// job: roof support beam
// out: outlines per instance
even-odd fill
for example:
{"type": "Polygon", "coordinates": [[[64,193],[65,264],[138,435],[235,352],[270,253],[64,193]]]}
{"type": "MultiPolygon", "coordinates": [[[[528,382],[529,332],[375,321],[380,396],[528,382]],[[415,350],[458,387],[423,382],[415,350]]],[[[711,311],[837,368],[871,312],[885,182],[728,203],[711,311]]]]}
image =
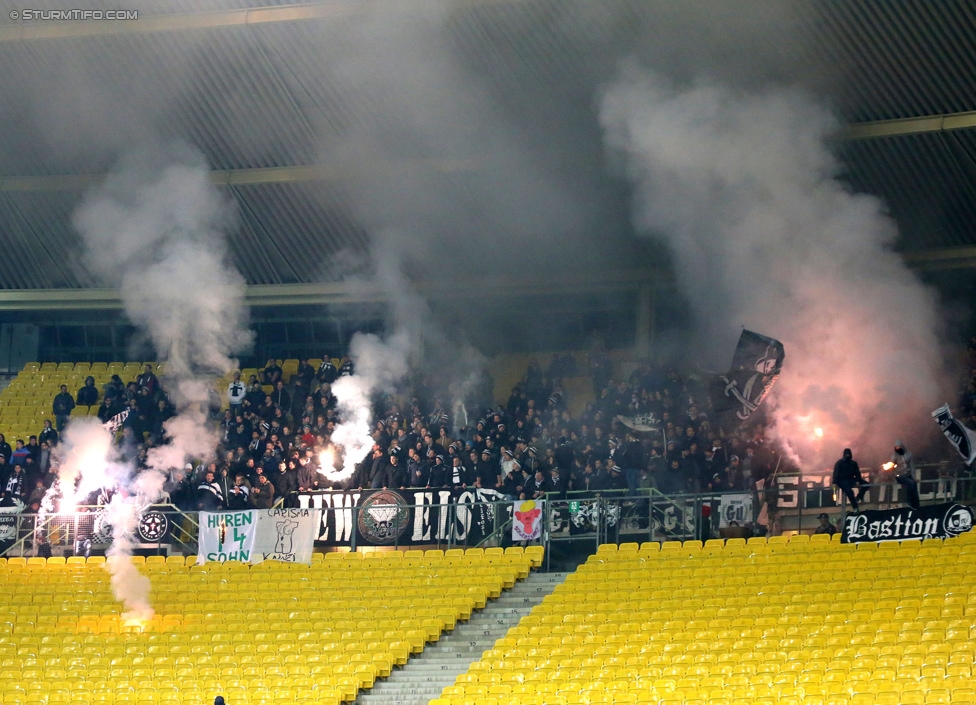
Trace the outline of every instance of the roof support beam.
{"type": "MultiPolygon", "coordinates": [[[[670,284],[672,280],[667,273],[660,271],[615,272],[612,276],[599,272],[581,272],[549,281],[533,281],[528,283],[523,279],[493,278],[489,280],[425,283],[417,287],[423,294],[475,299],[562,295],[581,293],[608,293],[637,292],[643,288],[670,284]]],[[[249,306],[315,305],[342,305],[360,303],[381,303],[389,298],[383,289],[369,282],[352,281],[308,284],[255,285],[246,287],[245,300],[249,306]]],[[[45,290],[0,290],[0,311],[59,310],[116,310],[124,308],[119,291],[111,289],[49,289],[45,290]]]]}
{"type": "Polygon", "coordinates": [[[941,132],[976,128],[976,111],[947,114],[849,124],[841,131],[840,138],[847,140],[858,140],[902,136],[926,133],[941,132]]]}
{"type": "Polygon", "coordinates": [[[909,266],[915,269],[929,271],[976,268],[976,246],[952,247],[951,248],[933,249],[903,253],[902,257],[909,266]]]}
{"type": "MultiPolygon", "coordinates": [[[[252,168],[211,171],[211,181],[218,186],[239,186],[315,182],[333,182],[346,181],[361,175],[392,172],[396,170],[435,172],[447,174],[469,172],[479,170],[479,161],[468,159],[404,159],[392,161],[359,162],[352,170],[323,165],[252,168]]],[[[90,174],[86,175],[49,175],[0,177],[0,192],[63,191],[82,191],[104,180],[105,175],[90,174]]]]}

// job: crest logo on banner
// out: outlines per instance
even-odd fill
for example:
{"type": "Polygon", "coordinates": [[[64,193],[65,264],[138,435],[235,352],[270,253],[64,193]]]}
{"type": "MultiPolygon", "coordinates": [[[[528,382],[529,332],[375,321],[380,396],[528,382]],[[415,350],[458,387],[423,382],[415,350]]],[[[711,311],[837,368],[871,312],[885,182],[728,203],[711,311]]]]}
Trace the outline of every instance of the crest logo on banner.
{"type": "Polygon", "coordinates": [[[973,529],[973,512],[969,507],[951,503],[925,506],[917,510],[906,508],[878,511],[865,511],[856,515],[848,515],[843,528],[842,542],[848,543],[892,541],[901,541],[910,539],[951,538],[973,529]]]}
{"type": "Polygon", "coordinates": [[[513,502],[512,540],[517,541],[533,540],[540,538],[542,534],[543,501],[523,500],[513,502]]]}
{"type": "Polygon", "coordinates": [[[358,522],[359,533],[372,542],[380,545],[395,544],[411,524],[410,508],[404,499],[399,493],[387,490],[383,490],[369,496],[361,505],[358,522]]]}
{"type": "Polygon", "coordinates": [[[198,563],[235,561],[248,562],[254,564],[269,560],[310,564],[313,546],[320,521],[320,510],[295,508],[213,513],[200,512],[200,521],[198,563]]]}
{"type": "Polygon", "coordinates": [[[411,488],[400,490],[317,491],[298,494],[298,506],[321,509],[321,524],[316,542],[317,546],[348,546],[355,534],[356,545],[392,545],[409,546],[451,539],[468,545],[476,545],[495,530],[497,524],[508,519],[512,504],[496,491],[476,488],[459,489],[437,488],[411,488]]]}
{"type": "Polygon", "coordinates": [[[142,514],[138,527],[138,534],[141,542],[145,543],[149,543],[161,541],[167,537],[170,527],[170,521],[164,513],[158,510],[153,509],[149,509],[142,514]]]}

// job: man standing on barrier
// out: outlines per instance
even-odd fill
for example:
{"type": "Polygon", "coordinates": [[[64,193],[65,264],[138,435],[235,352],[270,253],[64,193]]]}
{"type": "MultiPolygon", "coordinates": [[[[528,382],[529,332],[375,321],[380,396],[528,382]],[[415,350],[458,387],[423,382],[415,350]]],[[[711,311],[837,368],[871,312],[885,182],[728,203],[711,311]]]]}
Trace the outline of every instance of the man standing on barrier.
{"type": "Polygon", "coordinates": [[[863,494],[863,485],[869,484],[862,477],[858,463],[854,461],[851,449],[847,448],[843,450],[843,457],[834,464],[832,483],[840,488],[849,500],[854,512],[858,512],[859,502],[863,494]],[[856,497],[853,490],[856,486],[858,490],[856,497]]]}
{"type": "Polygon", "coordinates": [[[902,441],[898,440],[895,445],[891,460],[896,482],[905,487],[906,493],[906,503],[911,509],[920,509],[920,500],[917,483],[916,469],[914,462],[914,457],[906,448],[902,441]]]}

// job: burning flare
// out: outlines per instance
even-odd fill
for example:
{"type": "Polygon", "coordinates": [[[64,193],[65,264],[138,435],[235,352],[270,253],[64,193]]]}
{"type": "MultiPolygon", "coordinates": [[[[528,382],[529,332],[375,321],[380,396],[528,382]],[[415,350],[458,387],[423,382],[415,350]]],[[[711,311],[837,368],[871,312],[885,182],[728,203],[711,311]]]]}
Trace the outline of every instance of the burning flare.
{"type": "Polygon", "coordinates": [[[333,448],[329,447],[322,451],[319,455],[320,464],[318,472],[324,476],[332,482],[340,482],[345,480],[351,478],[355,471],[355,462],[346,462],[341,470],[336,470],[335,465],[335,452],[333,448]]]}

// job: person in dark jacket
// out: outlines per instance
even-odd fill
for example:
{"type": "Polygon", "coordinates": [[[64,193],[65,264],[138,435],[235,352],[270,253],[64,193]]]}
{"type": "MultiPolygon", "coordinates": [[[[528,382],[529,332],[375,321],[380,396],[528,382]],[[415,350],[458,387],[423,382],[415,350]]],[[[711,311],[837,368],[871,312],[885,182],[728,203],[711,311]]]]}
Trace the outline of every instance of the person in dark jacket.
{"type": "Polygon", "coordinates": [[[54,398],[53,405],[53,412],[56,418],[57,425],[57,429],[60,433],[68,422],[71,412],[75,407],[75,402],[73,397],[67,390],[67,385],[63,384],[60,387],[60,393],[54,398]]]}
{"type": "Polygon", "coordinates": [[[124,399],[126,395],[126,388],[118,374],[113,374],[109,383],[104,386],[104,390],[105,396],[112,396],[120,399],[124,399]]]}
{"type": "Polygon", "coordinates": [[[123,410],[121,403],[117,401],[115,397],[109,395],[104,398],[102,404],[99,408],[96,416],[104,423],[108,422],[111,418],[123,410]]]}
{"type": "Polygon", "coordinates": [[[388,457],[389,461],[387,469],[389,481],[389,487],[393,487],[404,488],[408,485],[409,481],[406,463],[400,462],[400,456],[392,452],[388,457]]]}
{"type": "Polygon", "coordinates": [[[423,461],[418,453],[415,449],[411,448],[409,452],[409,458],[407,463],[407,467],[410,487],[427,487],[429,482],[430,474],[430,468],[427,462],[423,461]]]}
{"type": "Polygon", "coordinates": [[[631,495],[638,495],[640,473],[645,464],[644,453],[640,441],[632,434],[628,432],[626,442],[617,453],[619,457],[618,464],[622,467],[628,490],[631,495]]]}
{"type": "Polygon", "coordinates": [[[837,532],[837,528],[830,522],[829,516],[825,513],[818,514],[819,523],[813,533],[816,534],[826,534],[832,536],[837,532]]]}
{"type": "Polygon", "coordinates": [[[246,394],[243,404],[249,411],[256,412],[265,405],[265,400],[267,396],[259,383],[254,382],[246,394]]]}
{"type": "Polygon", "coordinates": [[[303,460],[300,464],[297,475],[298,487],[298,491],[302,492],[309,491],[313,491],[321,489],[321,485],[325,478],[319,473],[315,464],[311,461],[307,462],[303,460]]]}
{"type": "Polygon", "coordinates": [[[275,359],[269,359],[264,369],[260,371],[261,382],[266,385],[276,385],[278,381],[282,378],[282,369],[277,363],[275,359]]]}
{"type": "Polygon", "coordinates": [[[269,478],[274,485],[275,490],[274,495],[283,499],[288,507],[295,499],[291,494],[298,489],[297,472],[294,468],[290,468],[287,462],[283,460],[278,463],[278,470],[269,474],[269,478]]]}
{"type": "Polygon", "coordinates": [[[891,460],[891,464],[895,474],[895,481],[906,488],[906,503],[911,509],[920,509],[920,500],[917,482],[918,478],[913,454],[907,450],[903,442],[899,439],[895,445],[891,460]]]}
{"type": "Polygon", "coordinates": [[[543,470],[539,469],[534,473],[534,477],[524,489],[525,496],[529,499],[543,499],[548,492],[552,489],[551,485],[543,470]]]}
{"type": "Polygon", "coordinates": [[[252,508],[259,509],[270,509],[274,502],[274,486],[264,474],[257,475],[257,482],[253,484],[249,496],[249,503],[252,508]]]}
{"type": "Polygon", "coordinates": [[[26,473],[21,465],[14,465],[8,472],[2,488],[4,496],[19,500],[23,502],[26,500],[30,489],[27,480],[26,473]]]}
{"type": "Polygon", "coordinates": [[[442,487],[448,484],[449,478],[448,468],[444,463],[444,456],[439,454],[434,457],[434,465],[430,467],[429,480],[428,487],[442,487]]]}
{"type": "Polygon", "coordinates": [[[98,402],[98,390],[95,384],[94,376],[88,376],[85,380],[84,386],[80,387],[77,393],[77,405],[82,406],[95,406],[98,402]]]}
{"type": "Polygon", "coordinates": [[[43,428],[38,438],[39,442],[42,443],[47,442],[51,448],[55,447],[58,443],[59,439],[59,433],[53,428],[49,419],[44,419],[43,424],[43,428]]]}
{"type": "Polygon", "coordinates": [[[227,495],[227,508],[231,510],[244,510],[248,508],[249,502],[250,487],[243,474],[239,473],[235,477],[233,485],[231,486],[227,495]]]}
{"type": "Polygon", "coordinates": [[[312,381],[315,377],[316,371],[308,362],[307,358],[301,358],[295,375],[292,381],[301,381],[307,390],[310,386],[312,381]]]}
{"type": "Polygon", "coordinates": [[[154,396],[159,390],[159,382],[158,378],[153,371],[151,364],[147,363],[144,367],[144,371],[137,377],[136,382],[137,386],[141,389],[147,389],[150,396],[154,396]]]}
{"type": "Polygon", "coordinates": [[[858,512],[858,504],[863,494],[863,485],[868,484],[861,475],[860,469],[857,462],[853,460],[852,452],[849,448],[843,450],[843,457],[835,463],[832,480],[833,484],[840,488],[847,497],[850,502],[854,512],[858,512]],[[856,486],[858,490],[856,496],[853,490],[856,486]]]}
{"type": "Polygon", "coordinates": [[[325,356],[317,371],[317,378],[320,384],[325,385],[330,385],[335,382],[339,375],[338,370],[329,357],[325,356]]]}
{"type": "Polygon", "coordinates": [[[454,487],[465,488],[472,482],[468,470],[464,465],[461,458],[456,455],[452,457],[451,465],[448,469],[448,479],[447,484],[454,487]]]}
{"type": "Polygon", "coordinates": [[[208,471],[205,475],[203,480],[198,485],[196,494],[197,510],[211,512],[221,509],[224,505],[224,499],[221,493],[220,486],[216,480],[213,472],[208,471]]]}

